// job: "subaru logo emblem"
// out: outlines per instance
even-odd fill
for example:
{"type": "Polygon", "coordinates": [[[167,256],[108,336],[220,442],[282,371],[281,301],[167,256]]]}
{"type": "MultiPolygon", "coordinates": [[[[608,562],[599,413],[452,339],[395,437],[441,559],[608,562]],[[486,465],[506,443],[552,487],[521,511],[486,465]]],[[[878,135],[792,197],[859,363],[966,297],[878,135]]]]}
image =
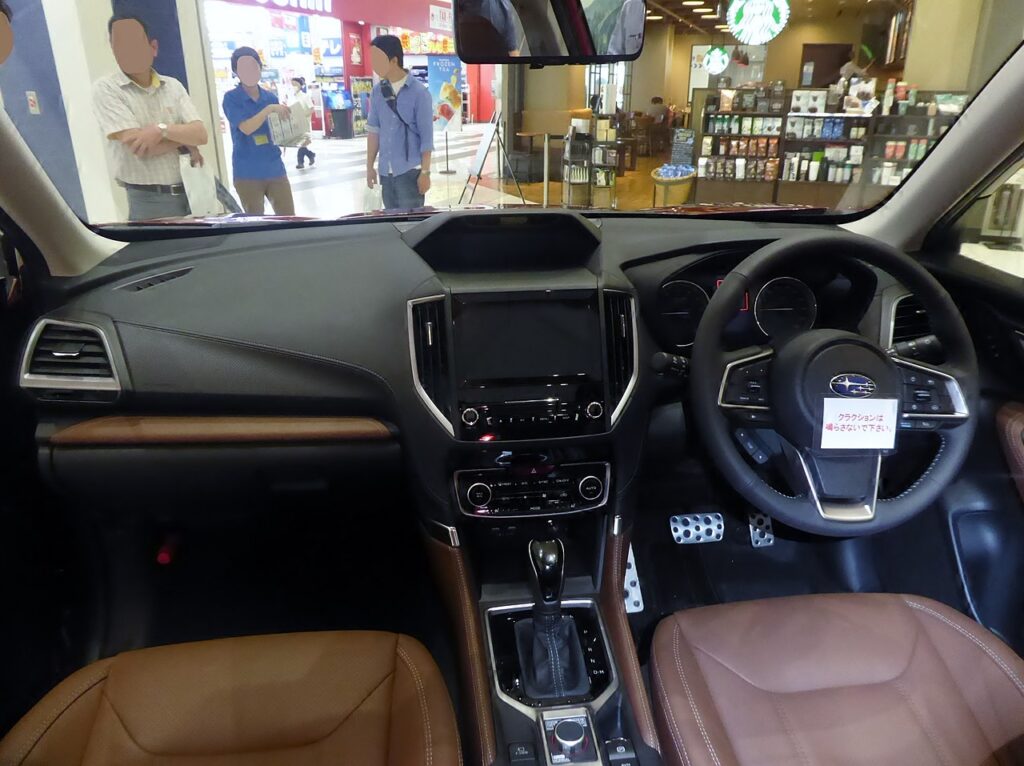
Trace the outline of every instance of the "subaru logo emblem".
{"type": "Polygon", "coordinates": [[[872,395],[876,388],[875,382],[867,376],[851,373],[845,373],[833,377],[830,382],[830,388],[837,395],[849,398],[864,398],[872,395]]]}

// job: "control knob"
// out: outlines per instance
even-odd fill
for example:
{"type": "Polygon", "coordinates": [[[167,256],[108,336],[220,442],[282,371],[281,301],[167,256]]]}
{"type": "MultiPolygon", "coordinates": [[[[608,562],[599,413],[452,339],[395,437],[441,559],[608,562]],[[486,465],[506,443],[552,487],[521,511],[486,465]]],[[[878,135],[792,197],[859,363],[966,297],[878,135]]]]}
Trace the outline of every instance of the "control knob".
{"type": "Polygon", "coordinates": [[[583,478],[578,485],[578,492],[583,499],[589,501],[594,501],[601,497],[604,491],[604,486],[602,481],[596,476],[590,475],[583,478]]]}
{"type": "Polygon", "coordinates": [[[476,482],[467,489],[466,497],[470,504],[476,508],[484,508],[490,504],[492,497],[492,491],[489,485],[481,482],[476,482]]]}
{"type": "Polygon", "coordinates": [[[477,424],[480,419],[480,414],[476,408],[468,407],[462,411],[461,419],[464,424],[471,427],[477,424]]]}
{"type": "Polygon", "coordinates": [[[579,751],[584,741],[586,730],[584,726],[575,720],[566,719],[558,722],[555,726],[553,731],[556,742],[561,749],[564,756],[570,758],[579,751]]]}
{"type": "Polygon", "coordinates": [[[602,403],[598,401],[593,401],[586,405],[585,412],[588,419],[595,420],[601,418],[604,413],[604,408],[602,403]]]}

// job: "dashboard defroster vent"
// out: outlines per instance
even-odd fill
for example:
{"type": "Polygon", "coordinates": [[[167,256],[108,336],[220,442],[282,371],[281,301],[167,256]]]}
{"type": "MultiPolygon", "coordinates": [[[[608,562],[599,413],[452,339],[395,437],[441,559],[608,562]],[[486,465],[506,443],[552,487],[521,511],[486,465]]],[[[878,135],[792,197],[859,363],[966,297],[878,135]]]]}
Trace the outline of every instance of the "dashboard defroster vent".
{"type": "Polygon", "coordinates": [[[145,277],[120,286],[118,289],[127,290],[133,292],[143,291],[185,276],[192,272],[192,267],[187,267],[171,271],[145,277]]]}
{"type": "Polygon", "coordinates": [[[905,295],[897,300],[893,313],[892,341],[890,345],[907,341],[915,340],[932,334],[932,330],[926,310],[918,298],[912,295],[905,295]]]}
{"type": "Polygon", "coordinates": [[[606,290],[604,294],[606,338],[608,359],[608,383],[609,399],[613,406],[611,419],[612,425],[617,421],[628,400],[636,381],[637,373],[637,353],[636,318],[634,300],[628,293],[606,290]]]}
{"type": "Polygon", "coordinates": [[[39,398],[57,401],[113,401],[121,389],[106,336],[98,327],[81,323],[44,319],[37,324],[31,335],[21,366],[21,387],[33,390],[39,398]]]}
{"type": "Polygon", "coordinates": [[[455,435],[451,421],[451,387],[447,340],[448,336],[444,296],[437,296],[409,302],[410,351],[417,393],[434,415],[450,434],[455,435]]]}

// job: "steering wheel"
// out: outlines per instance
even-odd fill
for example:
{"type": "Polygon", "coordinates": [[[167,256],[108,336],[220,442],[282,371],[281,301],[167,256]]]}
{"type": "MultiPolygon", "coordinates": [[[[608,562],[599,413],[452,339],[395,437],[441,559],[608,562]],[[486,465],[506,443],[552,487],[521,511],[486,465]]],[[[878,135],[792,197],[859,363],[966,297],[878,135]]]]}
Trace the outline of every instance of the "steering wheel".
{"type": "Polygon", "coordinates": [[[930,506],[957,474],[965,459],[974,435],[978,393],[977,357],[967,327],[950,295],[922,266],[900,251],[866,237],[832,233],[790,236],[756,251],[730,272],[712,298],[700,322],[691,357],[690,382],[694,414],[711,456],[732,486],[757,509],[789,526],[815,534],[846,537],[872,534],[899,525],[930,506]],[[870,339],[850,332],[826,329],[809,330],[767,345],[723,351],[722,334],[747,292],[801,264],[824,258],[857,259],[890,274],[922,301],[947,359],[940,367],[900,358],[870,339]],[[894,452],[905,429],[934,431],[941,440],[935,457],[920,476],[894,498],[878,498],[882,458],[894,452]],[[741,453],[734,435],[742,441],[761,428],[777,432],[793,495],[782,493],[763,480],[741,453]],[[873,399],[895,400],[896,419],[856,413],[893,407],[891,401],[859,405],[873,399]],[[858,448],[846,448],[848,432],[868,432],[858,448]],[[835,449],[836,418],[846,419],[842,447],[835,449]],[[826,429],[830,431],[828,449],[821,448],[826,429]],[[879,444],[888,432],[893,449],[879,444]]]}

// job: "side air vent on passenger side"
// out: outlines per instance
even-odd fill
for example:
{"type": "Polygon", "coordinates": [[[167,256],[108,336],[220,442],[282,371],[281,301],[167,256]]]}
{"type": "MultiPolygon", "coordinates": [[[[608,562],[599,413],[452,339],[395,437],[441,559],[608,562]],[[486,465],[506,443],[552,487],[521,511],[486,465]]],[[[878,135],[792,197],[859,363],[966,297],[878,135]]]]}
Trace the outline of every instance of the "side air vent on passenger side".
{"type": "Polygon", "coordinates": [[[628,294],[616,291],[605,290],[604,295],[606,337],[608,360],[608,388],[612,411],[611,423],[615,424],[627,402],[634,386],[637,372],[637,346],[633,297],[628,294]]]}
{"type": "Polygon", "coordinates": [[[116,289],[127,290],[133,292],[137,292],[149,289],[165,283],[185,276],[192,271],[191,267],[184,268],[142,278],[120,286],[116,289]]]}
{"type": "Polygon", "coordinates": [[[429,409],[450,434],[455,435],[451,421],[451,386],[447,342],[447,326],[444,296],[409,301],[410,350],[417,392],[429,409]]]}
{"type": "Polygon", "coordinates": [[[927,313],[923,305],[917,297],[912,295],[905,295],[897,300],[893,313],[892,341],[890,345],[924,337],[932,334],[932,330],[927,313]]]}
{"type": "Polygon", "coordinates": [[[116,398],[121,389],[106,336],[98,327],[81,323],[44,319],[35,326],[26,349],[21,368],[21,387],[32,391],[37,398],[54,401],[80,401],[110,402],[116,398]]]}

